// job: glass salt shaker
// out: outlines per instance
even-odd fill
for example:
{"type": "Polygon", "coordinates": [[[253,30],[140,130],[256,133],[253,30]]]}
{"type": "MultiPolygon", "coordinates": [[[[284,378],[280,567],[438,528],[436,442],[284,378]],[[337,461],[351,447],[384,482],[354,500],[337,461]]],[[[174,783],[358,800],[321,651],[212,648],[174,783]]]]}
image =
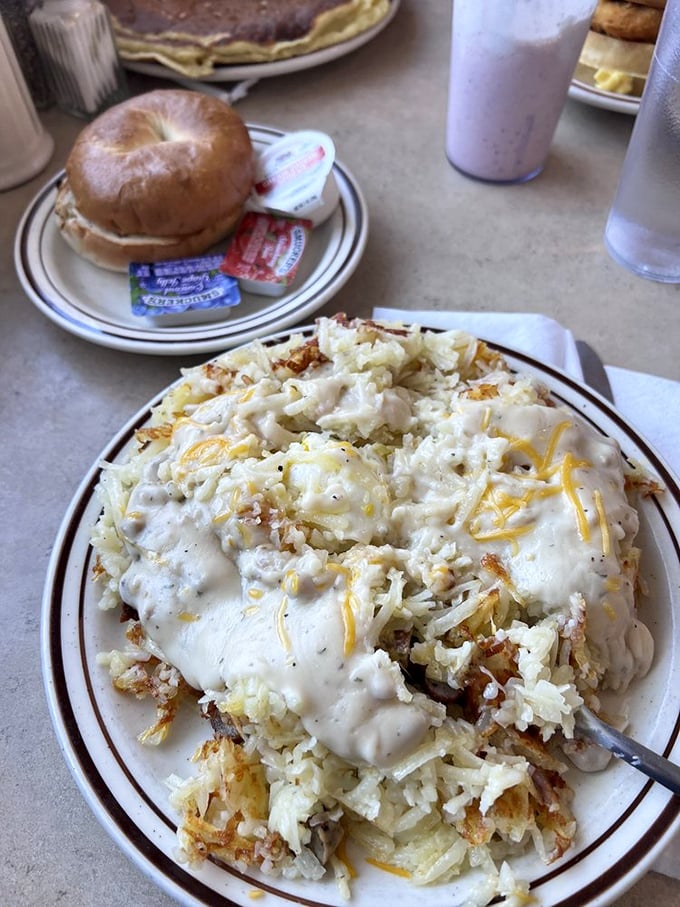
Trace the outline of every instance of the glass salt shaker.
{"type": "Polygon", "coordinates": [[[48,75],[57,105],[65,111],[79,117],[91,119],[107,108],[125,99],[128,95],[126,80],[119,58],[108,10],[99,0],[45,0],[29,15],[29,23],[48,75]]]}

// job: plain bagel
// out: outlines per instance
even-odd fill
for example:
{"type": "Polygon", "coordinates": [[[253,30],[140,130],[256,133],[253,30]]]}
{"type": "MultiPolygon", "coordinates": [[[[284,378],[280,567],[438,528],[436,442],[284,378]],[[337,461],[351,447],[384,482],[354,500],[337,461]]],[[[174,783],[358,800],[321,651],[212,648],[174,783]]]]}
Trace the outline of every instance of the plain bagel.
{"type": "Polygon", "coordinates": [[[183,90],[157,90],[130,99],[106,111],[82,130],[66,162],[66,177],[59,189],[55,210],[61,232],[78,253],[104,267],[124,271],[130,261],[155,261],[200,254],[233,230],[241,214],[254,177],[254,150],[245,124],[229,105],[214,97],[183,90]]]}

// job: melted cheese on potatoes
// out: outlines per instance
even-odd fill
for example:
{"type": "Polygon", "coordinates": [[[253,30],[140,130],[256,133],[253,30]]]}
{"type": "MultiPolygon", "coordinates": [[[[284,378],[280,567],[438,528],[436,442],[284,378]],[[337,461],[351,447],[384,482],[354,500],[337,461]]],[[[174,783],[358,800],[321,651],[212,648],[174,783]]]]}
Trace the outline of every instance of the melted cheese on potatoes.
{"type": "Polygon", "coordinates": [[[508,682],[494,720],[523,729],[535,723],[547,737],[558,726],[570,727],[580,684],[625,690],[633,677],[648,670],[652,652],[651,636],[635,615],[637,515],[626,497],[621,455],[615,442],[597,433],[571,410],[551,404],[538,384],[512,374],[498,356],[462,332],[436,334],[322,320],[312,343],[300,337],[272,349],[259,345],[225,354],[211,368],[195,370],[166,400],[155,417],[167,429],[137,462],[129,496],[116,520],[127,559],[116,580],[121,599],[137,609],[145,634],[163,658],[179,669],[188,683],[216,698],[252,679],[280,695],[309,735],[349,762],[387,768],[407,758],[447,718],[446,708],[408,680],[386,641],[386,629],[407,627],[412,636],[411,663],[425,663],[427,676],[465,690],[476,634],[518,646],[518,683],[508,682]],[[562,665],[554,652],[568,646],[562,665]]]}

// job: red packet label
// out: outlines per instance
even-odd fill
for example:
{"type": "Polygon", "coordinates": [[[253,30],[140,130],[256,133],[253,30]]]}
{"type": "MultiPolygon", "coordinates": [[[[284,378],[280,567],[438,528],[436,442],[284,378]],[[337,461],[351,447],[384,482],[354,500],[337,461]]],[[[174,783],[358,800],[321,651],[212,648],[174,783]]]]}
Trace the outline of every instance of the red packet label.
{"type": "Polygon", "coordinates": [[[220,267],[223,272],[237,279],[244,289],[251,292],[272,295],[283,293],[293,282],[305,249],[312,224],[308,221],[281,217],[247,211],[232,239],[220,267]]]}
{"type": "Polygon", "coordinates": [[[298,158],[279,162],[280,169],[267,173],[260,181],[255,183],[255,189],[259,196],[265,196],[276,188],[289,185],[294,179],[304,178],[314,171],[327,155],[322,145],[316,145],[304,151],[298,158]]]}

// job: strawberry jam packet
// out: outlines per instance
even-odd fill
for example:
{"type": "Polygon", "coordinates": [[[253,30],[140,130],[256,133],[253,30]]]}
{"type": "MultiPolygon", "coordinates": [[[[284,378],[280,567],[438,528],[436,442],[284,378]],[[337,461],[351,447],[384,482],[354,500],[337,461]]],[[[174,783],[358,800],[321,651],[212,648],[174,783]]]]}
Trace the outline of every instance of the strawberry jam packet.
{"type": "Polygon", "coordinates": [[[293,283],[313,225],[308,220],[279,217],[266,213],[246,212],[231,241],[220,267],[223,273],[237,279],[241,289],[249,293],[275,296],[283,294],[293,283]]]}

